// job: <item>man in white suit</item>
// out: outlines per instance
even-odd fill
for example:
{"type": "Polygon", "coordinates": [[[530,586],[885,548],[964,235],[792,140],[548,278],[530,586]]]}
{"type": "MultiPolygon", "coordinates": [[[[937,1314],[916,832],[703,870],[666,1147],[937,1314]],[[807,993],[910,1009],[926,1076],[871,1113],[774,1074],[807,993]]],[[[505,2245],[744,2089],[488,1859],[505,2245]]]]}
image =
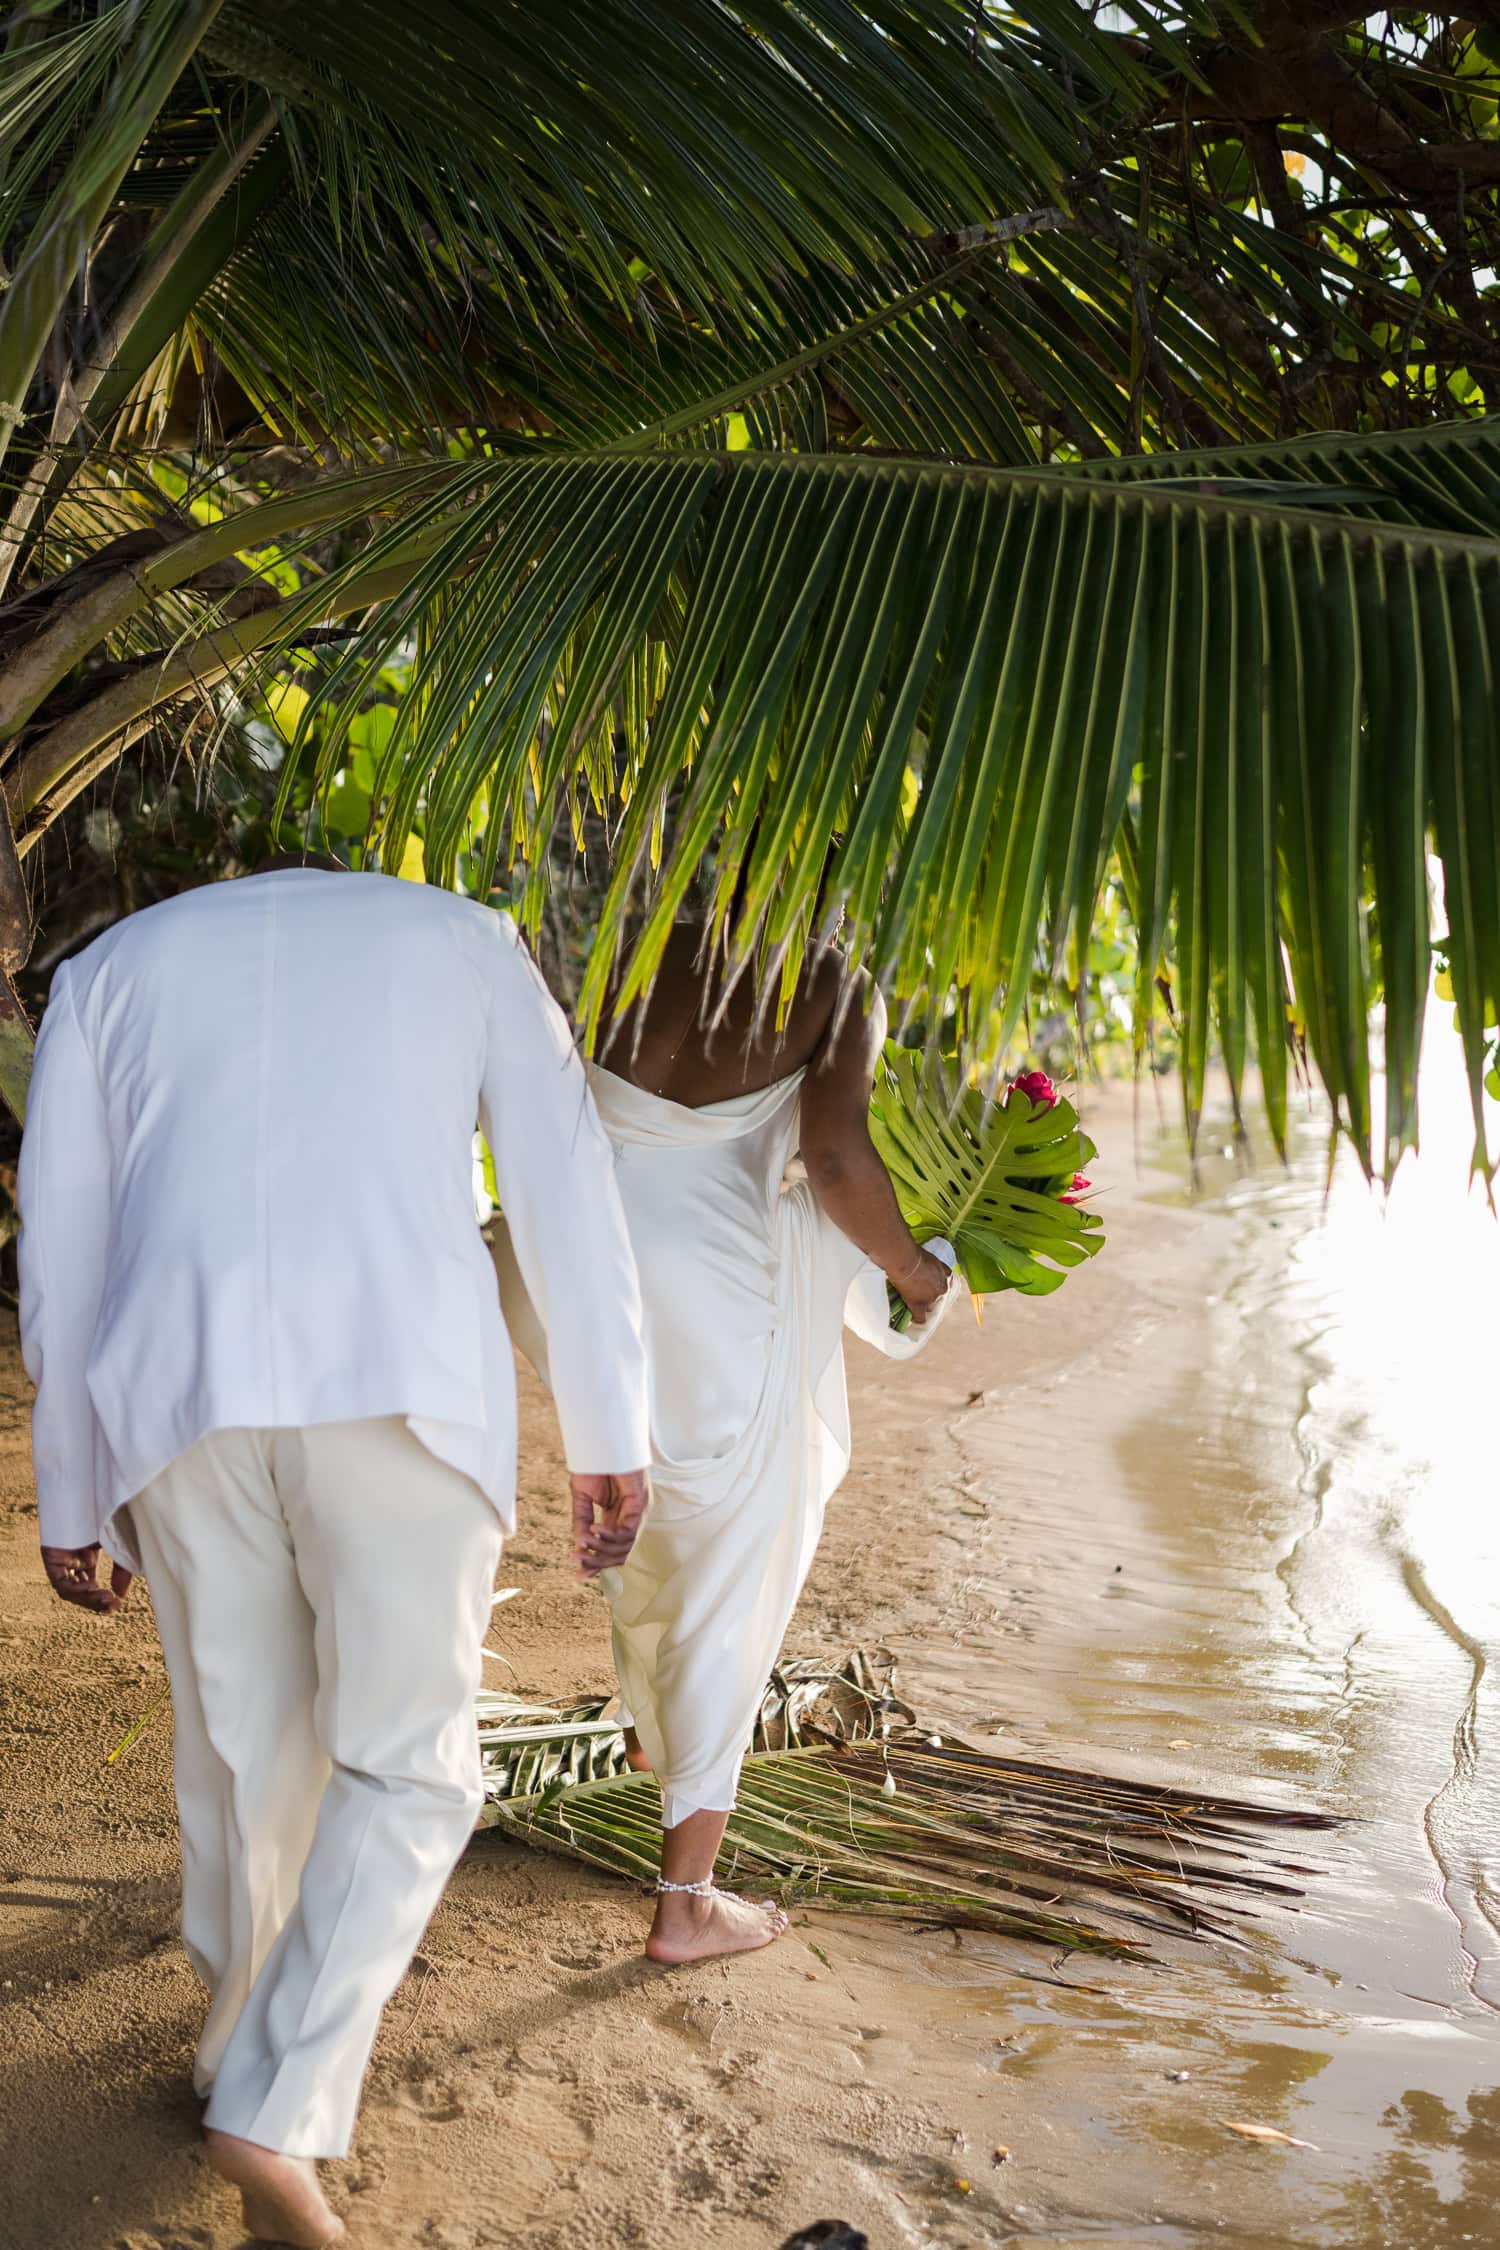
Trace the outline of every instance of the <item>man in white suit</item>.
{"type": "Polygon", "coordinates": [[[483,1122],[515,1248],[549,1335],[554,1392],[572,1481],[578,1569],[590,1577],[627,1555],[646,1507],[647,1393],[637,1282],[605,1142],[566,1026],[507,918],[432,888],[369,876],[297,868],[196,890],[123,921],[57,971],[38,1047],[20,1167],[22,1338],[36,1394],[34,1449],[44,1561],[59,1594],[95,1611],[116,1607],[135,1569],[147,1575],[173,1690],[186,1945],[212,1996],[196,2066],[211,2159],[242,2191],[251,2232],[312,2247],[339,2239],[312,2160],[345,2154],[377,2023],[471,1831],[481,1799],[473,1703],[503,1533],[513,1525],[516,1429],[512,1360],[472,1200],[472,1132],[483,1122]],[[114,1563],[109,1587],[95,1583],[101,1547],[114,1563]]]}

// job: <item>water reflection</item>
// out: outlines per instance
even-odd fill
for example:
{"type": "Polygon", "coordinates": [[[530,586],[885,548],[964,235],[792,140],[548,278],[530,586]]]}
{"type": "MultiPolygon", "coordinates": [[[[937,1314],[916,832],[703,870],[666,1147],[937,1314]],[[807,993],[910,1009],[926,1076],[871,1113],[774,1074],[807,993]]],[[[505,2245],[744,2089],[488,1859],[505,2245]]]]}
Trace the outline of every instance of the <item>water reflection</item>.
{"type": "Polygon", "coordinates": [[[1500,2240],[1500,1888],[1495,1837],[1500,1830],[1500,1517],[1495,1470],[1500,1231],[1465,1178],[1471,1137],[1464,1088],[1447,1055],[1429,1070],[1423,1151],[1382,1203],[1341,1157],[1328,1190],[1324,1134],[1310,1119],[1286,1171],[1210,1158],[1210,1201],[1188,1220],[1163,1190],[1164,1256],[1196,1258],[1203,1286],[1190,1303],[1127,1293],[1104,1332],[1067,1368],[955,1426],[974,1493],[997,1502],[948,1656],[924,1652],[907,1674],[925,1702],[1006,1747],[1294,1796],[1349,1816],[1303,1909],[1240,1962],[1185,1960],[1155,1980],[1123,1972],[1104,1997],[1050,1997],[1004,2068],[1044,2069],[1047,2021],[1071,2042],[1129,2058],[1131,2085],[1176,2062],[1208,2097],[1179,2105],[1127,2094],[1104,2127],[1226,2162],[1224,2118],[1255,2119],[1313,2143],[1277,2224],[1293,2242],[1420,2247],[1500,2240]],[[1015,1477],[1016,1461],[1056,1460],[1063,1431],[1068,1461],[1035,1499],[1015,1477]]]}
{"type": "Polygon", "coordinates": [[[1470,2095],[1459,2114],[1433,2094],[1415,2090],[1405,2094],[1381,2118],[1397,2145],[1381,2157],[1371,2176],[1348,2186],[1337,2211],[1326,2215],[1347,2225],[1349,2241],[1402,2245],[1402,2250],[1446,2250],[1451,2243],[1493,2244],[1500,2205],[1500,2089],[1470,2095]],[[1440,2199],[1434,2194],[1437,2180],[1443,2182],[1440,2199]]]}

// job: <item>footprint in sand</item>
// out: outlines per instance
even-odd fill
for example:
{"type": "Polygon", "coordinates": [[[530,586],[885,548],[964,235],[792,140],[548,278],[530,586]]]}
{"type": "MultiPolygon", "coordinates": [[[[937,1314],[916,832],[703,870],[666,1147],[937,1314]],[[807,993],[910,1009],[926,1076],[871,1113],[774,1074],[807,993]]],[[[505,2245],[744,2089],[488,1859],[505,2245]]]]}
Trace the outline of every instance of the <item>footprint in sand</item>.
{"type": "Polygon", "coordinates": [[[608,1956],[603,1948],[579,1949],[562,1949],[548,1953],[547,1958],[553,1966],[566,1970],[582,1972],[601,1967],[608,1956]]]}

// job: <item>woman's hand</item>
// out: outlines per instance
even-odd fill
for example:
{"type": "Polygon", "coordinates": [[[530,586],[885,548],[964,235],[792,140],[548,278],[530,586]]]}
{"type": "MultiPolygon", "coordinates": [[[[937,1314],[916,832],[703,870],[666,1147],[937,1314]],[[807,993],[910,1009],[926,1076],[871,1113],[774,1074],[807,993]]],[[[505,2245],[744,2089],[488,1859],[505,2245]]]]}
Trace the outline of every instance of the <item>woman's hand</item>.
{"type": "Polygon", "coordinates": [[[952,1269],[930,1251],[915,1249],[913,1264],[904,1271],[888,1272],[887,1278],[910,1309],[914,1326],[922,1326],[946,1294],[952,1275],[952,1269]]]}

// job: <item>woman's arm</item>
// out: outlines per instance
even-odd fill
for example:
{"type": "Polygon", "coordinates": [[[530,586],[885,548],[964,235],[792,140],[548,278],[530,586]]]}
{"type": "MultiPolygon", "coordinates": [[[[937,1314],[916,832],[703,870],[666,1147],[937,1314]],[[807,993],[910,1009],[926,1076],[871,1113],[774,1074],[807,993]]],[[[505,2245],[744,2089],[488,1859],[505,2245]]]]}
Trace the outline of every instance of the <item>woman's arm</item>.
{"type": "Polygon", "coordinates": [[[902,1218],[889,1175],[872,1142],[868,1127],[870,1095],[886,1027],[886,1005],[865,971],[855,972],[841,1018],[832,1023],[806,1072],[801,1095],[801,1155],[816,1199],[836,1225],[884,1271],[911,1308],[914,1323],[921,1325],[947,1290],[950,1269],[920,1246],[902,1218]]]}

